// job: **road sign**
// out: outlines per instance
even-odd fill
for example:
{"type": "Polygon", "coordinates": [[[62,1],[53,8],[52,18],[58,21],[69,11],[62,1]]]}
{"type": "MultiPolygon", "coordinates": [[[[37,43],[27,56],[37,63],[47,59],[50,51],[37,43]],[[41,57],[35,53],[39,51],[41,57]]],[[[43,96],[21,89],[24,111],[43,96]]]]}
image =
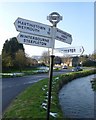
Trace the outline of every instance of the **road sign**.
{"type": "Polygon", "coordinates": [[[56,35],[55,39],[56,39],[63,42],[70,44],[72,43],[72,35],[71,35],[68,33],[61,30],[57,28],[56,29],[56,35]]]}
{"type": "Polygon", "coordinates": [[[14,24],[16,28],[16,30],[20,32],[32,34],[37,35],[48,37],[51,37],[52,30],[51,26],[50,26],[40,23],[28,20],[20,18],[17,18],[17,19],[14,24]]]}
{"type": "Polygon", "coordinates": [[[70,47],[60,48],[56,48],[55,50],[66,55],[66,54],[69,55],[79,55],[83,54],[84,50],[83,46],[80,46],[76,47],[70,47]]]}
{"type": "Polygon", "coordinates": [[[52,46],[52,42],[51,38],[41,37],[43,36],[32,35],[25,33],[19,33],[19,35],[17,37],[18,42],[24,44],[36,46],[42,47],[51,48],[52,46]]]}

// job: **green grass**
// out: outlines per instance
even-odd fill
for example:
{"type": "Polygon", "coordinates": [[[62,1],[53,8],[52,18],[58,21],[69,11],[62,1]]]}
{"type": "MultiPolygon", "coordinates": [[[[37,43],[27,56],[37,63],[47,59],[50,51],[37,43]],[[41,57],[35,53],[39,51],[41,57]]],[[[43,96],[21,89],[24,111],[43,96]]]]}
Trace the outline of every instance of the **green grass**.
{"type": "MultiPolygon", "coordinates": [[[[42,80],[34,84],[30,87],[29,87],[15,99],[5,112],[3,116],[3,118],[11,119],[16,118],[22,118],[26,119],[29,118],[30,120],[34,118],[46,118],[46,113],[47,115],[46,108],[45,110],[42,106],[42,103],[46,103],[47,104],[46,100],[47,100],[48,83],[48,79],[43,79],[45,80],[42,80]]],[[[60,89],[61,89],[63,85],[71,81],[76,78],[82,77],[92,74],[96,73],[96,70],[85,70],[87,71],[74,72],[68,73],[66,74],[53,77],[52,86],[52,94],[51,107],[51,111],[52,113],[56,113],[56,118],[63,118],[64,120],[64,117],[59,104],[58,93],[60,89]]],[[[55,118],[51,116],[49,117],[53,120],[55,118]]],[[[45,107],[47,107],[46,104],[45,107]]]]}
{"type": "Polygon", "coordinates": [[[15,117],[18,118],[18,117],[23,118],[27,118],[25,117],[29,118],[31,117],[33,118],[38,117],[36,118],[40,117],[40,114],[41,112],[41,115],[44,114],[45,111],[41,108],[41,104],[44,98],[41,96],[44,96],[44,92],[42,90],[42,84],[44,84],[46,80],[44,82],[44,80],[35,84],[31,87],[30,87],[25,91],[21,94],[19,95],[18,100],[17,98],[14,102],[15,105],[13,105],[10,107],[9,108],[8,116],[9,118],[13,116],[14,119],[15,117]],[[39,101],[38,99],[39,97],[39,101]],[[38,112],[39,110],[40,112],[38,112]]]}
{"type": "MultiPolygon", "coordinates": [[[[48,103],[46,102],[47,98],[47,94],[46,94],[48,90],[48,86],[47,88],[48,83],[48,79],[43,79],[45,80],[42,80],[28,88],[15,99],[11,105],[7,110],[4,115],[4,118],[31,118],[29,119],[36,118],[46,118],[47,112],[46,114],[46,110],[42,107],[42,103],[48,103]]],[[[60,106],[57,107],[58,100],[57,95],[54,94],[53,99],[52,97],[51,111],[57,113],[58,113],[57,117],[63,117],[61,113],[62,113],[60,109],[60,106]]],[[[54,93],[53,91],[52,94],[54,93]]]]}

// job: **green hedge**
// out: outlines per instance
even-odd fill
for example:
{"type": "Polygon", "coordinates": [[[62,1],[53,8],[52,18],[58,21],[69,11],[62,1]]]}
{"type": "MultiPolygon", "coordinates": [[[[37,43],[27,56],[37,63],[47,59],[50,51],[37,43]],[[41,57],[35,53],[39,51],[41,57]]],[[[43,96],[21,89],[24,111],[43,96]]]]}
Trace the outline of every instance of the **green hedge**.
{"type": "Polygon", "coordinates": [[[94,70],[88,70],[77,72],[69,73],[61,75],[58,77],[60,78],[56,85],[56,88],[58,92],[62,87],[63,86],[69,82],[77,78],[84,77],[89,75],[94,74],[96,73],[96,69],[92,69],[94,70]]]}

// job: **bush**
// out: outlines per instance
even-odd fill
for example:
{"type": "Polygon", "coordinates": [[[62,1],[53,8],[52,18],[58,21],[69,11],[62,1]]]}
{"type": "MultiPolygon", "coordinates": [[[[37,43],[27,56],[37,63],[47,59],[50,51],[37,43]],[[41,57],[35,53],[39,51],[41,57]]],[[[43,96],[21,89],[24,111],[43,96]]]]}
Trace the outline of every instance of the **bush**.
{"type": "Polygon", "coordinates": [[[91,60],[87,60],[82,63],[84,67],[85,66],[89,67],[92,66],[96,66],[96,61],[91,60]]]}

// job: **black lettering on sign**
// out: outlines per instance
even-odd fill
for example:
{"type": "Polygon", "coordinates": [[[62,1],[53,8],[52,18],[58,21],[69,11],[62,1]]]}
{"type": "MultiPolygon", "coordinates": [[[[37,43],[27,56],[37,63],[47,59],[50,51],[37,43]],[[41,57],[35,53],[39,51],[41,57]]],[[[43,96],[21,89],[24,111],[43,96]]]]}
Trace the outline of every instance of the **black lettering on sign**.
{"type": "Polygon", "coordinates": [[[18,20],[18,24],[21,24],[21,21],[18,20]]]}
{"type": "Polygon", "coordinates": [[[66,36],[67,37],[71,37],[71,35],[70,34],[58,29],[57,28],[57,32],[58,32],[66,36]]]}
{"type": "Polygon", "coordinates": [[[39,42],[33,41],[34,44],[39,44],[39,42]]]}
{"type": "Polygon", "coordinates": [[[24,37],[21,33],[20,37],[23,38],[24,37]]]}
{"type": "Polygon", "coordinates": [[[19,26],[18,24],[18,28],[21,28],[20,24],[19,26]]]}
{"type": "Polygon", "coordinates": [[[66,40],[67,38],[67,36],[61,35],[61,37],[65,38],[66,40]]]}
{"type": "Polygon", "coordinates": [[[25,38],[24,41],[25,42],[26,42],[25,38]]]}
{"type": "Polygon", "coordinates": [[[46,46],[46,43],[42,42],[39,43],[43,46],[46,46]]]}

